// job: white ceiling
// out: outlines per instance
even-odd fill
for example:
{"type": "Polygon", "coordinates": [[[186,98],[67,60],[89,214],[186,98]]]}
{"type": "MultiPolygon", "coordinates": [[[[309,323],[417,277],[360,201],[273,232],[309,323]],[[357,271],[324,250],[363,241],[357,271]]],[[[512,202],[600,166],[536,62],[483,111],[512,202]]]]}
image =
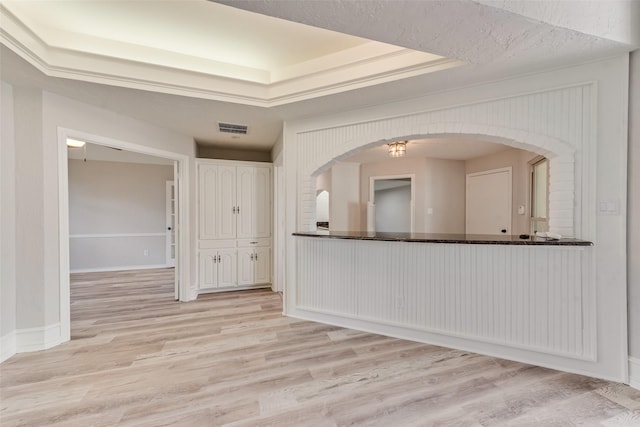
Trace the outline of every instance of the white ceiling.
{"type": "MultiPolygon", "coordinates": [[[[471,138],[427,138],[429,139],[412,140],[407,143],[406,152],[406,157],[415,158],[431,158],[453,160],[467,160],[487,155],[494,154],[510,148],[502,144],[493,143],[471,138]]],[[[383,144],[360,152],[348,158],[342,160],[346,162],[363,163],[374,163],[395,160],[389,157],[387,144],[383,144]]]]}
{"type": "Polygon", "coordinates": [[[202,0],[198,1],[28,1],[4,1],[7,7],[34,32],[50,46],[118,57],[127,55],[130,44],[192,57],[264,71],[280,68],[361,45],[366,44],[369,40],[265,16],[202,0]]]}
{"type": "Polygon", "coordinates": [[[381,104],[552,67],[560,67],[634,50],[640,43],[640,2],[627,0],[558,2],[545,1],[455,0],[314,0],[296,1],[282,0],[211,2],[200,0],[80,1],[44,0],[0,1],[1,78],[14,85],[36,87],[192,136],[199,143],[228,148],[270,150],[282,131],[282,121],[341,112],[381,104]],[[249,125],[249,134],[233,138],[216,130],[219,121],[249,125]]]}

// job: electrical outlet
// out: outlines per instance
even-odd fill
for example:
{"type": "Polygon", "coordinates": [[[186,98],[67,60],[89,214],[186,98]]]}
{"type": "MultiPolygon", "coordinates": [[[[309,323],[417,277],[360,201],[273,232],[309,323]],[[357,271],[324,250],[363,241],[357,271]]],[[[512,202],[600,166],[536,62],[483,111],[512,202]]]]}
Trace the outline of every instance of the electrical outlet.
{"type": "Polygon", "coordinates": [[[149,256],[149,251],[148,249],[144,249],[143,254],[145,256],[149,256]]]}

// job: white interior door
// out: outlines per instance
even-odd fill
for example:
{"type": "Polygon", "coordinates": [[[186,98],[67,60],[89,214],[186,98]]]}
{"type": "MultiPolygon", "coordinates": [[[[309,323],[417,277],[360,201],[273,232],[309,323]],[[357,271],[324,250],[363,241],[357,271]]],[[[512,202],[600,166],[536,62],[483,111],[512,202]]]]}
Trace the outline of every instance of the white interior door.
{"type": "Polygon", "coordinates": [[[472,234],[496,235],[503,234],[511,234],[512,188],[512,171],[510,167],[466,175],[466,234],[472,234]]]}

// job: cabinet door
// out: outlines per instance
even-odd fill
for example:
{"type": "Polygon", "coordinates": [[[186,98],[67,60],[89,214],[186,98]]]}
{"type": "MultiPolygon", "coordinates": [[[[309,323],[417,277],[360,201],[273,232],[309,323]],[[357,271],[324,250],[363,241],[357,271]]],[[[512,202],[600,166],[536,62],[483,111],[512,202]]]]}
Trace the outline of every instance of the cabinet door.
{"type": "Polygon", "coordinates": [[[238,271],[238,284],[241,286],[245,286],[254,284],[254,248],[238,248],[238,262],[239,266],[238,271]]]}
{"type": "Polygon", "coordinates": [[[233,287],[237,286],[237,250],[235,249],[222,249],[218,250],[219,261],[218,264],[218,287],[233,287]]]}
{"type": "Polygon", "coordinates": [[[236,237],[236,221],[237,217],[236,210],[236,168],[231,166],[218,166],[218,175],[216,191],[216,204],[215,211],[217,231],[216,238],[223,239],[231,239],[236,237]]]}
{"type": "Polygon", "coordinates": [[[240,211],[238,215],[238,227],[237,234],[238,238],[248,238],[253,237],[254,223],[254,182],[255,168],[246,166],[237,166],[238,192],[238,207],[240,211]]]}
{"type": "Polygon", "coordinates": [[[271,249],[267,247],[259,247],[254,249],[255,252],[254,257],[254,283],[258,284],[271,283],[271,249]]]}
{"type": "Polygon", "coordinates": [[[217,237],[217,229],[215,212],[216,206],[216,200],[218,184],[218,170],[216,165],[199,165],[198,174],[198,186],[199,190],[198,195],[199,217],[199,239],[211,239],[217,237]]]}
{"type": "Polygon", "coordinates": [[[218,250],[201,250],[199,253],[199,281],[198,285],[200,289],[210,288],[214,288],[218,287],[218,282],[217,278],[218,274],[218,264],[217,260],[218,250]]]}
{"type": "Polygon", "coordinates": [[[271,201],[271,191],[272,187],[271,176],[271,169],[267,167],[256,167],[254,177],[253,214],[253,233],[251,237],[267,238],[271,236],[271,214],[272,210],[271,201]]]}
{"type": "Polygon", "coordinates": [[[263,238],[271,236],[271,170],[267,167],[250,167],[238,167],[238,202],[240,209],[238,228],[238,238],[263,238]]]}

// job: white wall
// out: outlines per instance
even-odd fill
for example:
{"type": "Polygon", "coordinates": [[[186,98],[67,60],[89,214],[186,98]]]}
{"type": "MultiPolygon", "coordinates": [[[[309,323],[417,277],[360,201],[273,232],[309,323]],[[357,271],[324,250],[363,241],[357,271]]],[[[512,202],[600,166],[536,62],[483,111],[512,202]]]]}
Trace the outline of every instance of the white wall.
{"type": "MultiPolygon", "coordinates": [[[[581,372],[627,382],[627,245],[626,213],[627,181],[628,54],[595,62],[520,76],[512,76],[500,81],[421,96],[408,100],[374,106],[360,110],[287,122],[285,128],[285,164],[288,200],[287,234],[311,229],[313,214],[311,194],[315,194],[314,182],[308,177],[332,162],[386,141],[434,136],[468,135],[496,142],[500,139],[510,146],[538,152],[551,158],[550,196],[551,230],[592,241],[594,262],[588,262],[590,270],[584,280],[594,280],[597,325],[596,360],[582,364],[581,372]],[[618,211],[598,210],[611,205],[621,207],[618,211]]],[[[311,319],[312,315],[297,306],[296,281],[300,264],[296,257],[296,237],[287,237],[286,314],[311,319]]],[[[557,369],[576,370],[571,360],[554,364],[557,369]]],[[[330,315],[330,323],[341,323],[342,319],[330,315]]],[[[360,325],[375,330],[375,324],[360,325]]],[[[498,349],[494,354],[505,354],[498,349]]],[[[535,353],[530,360],[535,362],[535,353]]]]}
{"type": "Polygon", "coordinates": [[[92,271],[124,269],[145,266],[166,266],[166,181],[173,181],[173,166],[96,161],[69,160],[68,166],[69,180],[69,208],[70,264],[71,271],[92,271]]]}
{"type": "Polygon", "coordinates": [[[0,182],[0,361],[4,360],[12,355],[15,351],[16,305],[16,285],[15,252],[16,248],[15,229],[16,225],[15,206],[15,151],[13,101],[13,87],[0,81],[0,123],[0,182]]]}
{"type": "MultiPolygon", "coordinates": [[[[44,349],[67,339],[61,327],[60,260],[64,256],[60,252],[58,186],[58,140],[60,128],[153,148],[189,157],[192,172],[195,146],[192,138],[96,107],[46,92],[18,87],[13,87],[14,112],[15,150],[15,209],[16,253],[15,283],[2,283],[2,295],[16,293],[16,350],[21,351],[44,349]]],[[[195,277],[195,257],[190,257],[186,270],[191,273],[188,283],[195,290],[191,278],[195,277]]],[[[195,176],[191,173],[187,185],[189,200],[194,200],[195,176]]],[[[195,226],[189,230],[190,244],[186,251],[195,251],[195,226]]],[[[190,209],[190,222],[195,225],[195,209],[190,209]]],[[[3,199],[12,195],[3,188],[3,199]]],[[[5,114],[3,113],[3,130],[5,127],[5,114]]]]}
{"type": "Polygon", "coordinates": [[[631,54],[630,71],[629,140],[629,168],[628,181],[629,189],[628,212],[628,270],[629,326],[629,354],[637,360],[634,372],[635,376],[635,386],[640,388],[640,49],[631,54]]]}
{"type": "Polygon", "coordinates": [[[332,169],[331,176],[332,188],[330,192],[330,222],[329,226],[330,230],[344,231],[349,230],[360,230],[361,225],[360,212],[360,202],[359,185],[360,165],[356,163],[340,162],[335,165],[332,169]]]}
{"type": "Polygon", "coordinates": [[[529,224],[530,200],[529,175],[529,161],[537,157],[537,154],[523,150],[508,148],[505,150],[497,153],[468,160],[465,163],[465,170],[466,174],[481,172],[489,170],[507,167],[512,167],[512,234],[528,234],[530,229],[529,224]],[[525,206],[525,215],[518,214],[518,206],[525,206]]]}
{"type": "Polygon", "coordinates": [[[316,213],[316,220],[319,222],[328,222],[330,218],[329,214],[330,210],[329,196],[329,192],[323,189],[316,198],[316,204],[317,208],[316,213]]]}

